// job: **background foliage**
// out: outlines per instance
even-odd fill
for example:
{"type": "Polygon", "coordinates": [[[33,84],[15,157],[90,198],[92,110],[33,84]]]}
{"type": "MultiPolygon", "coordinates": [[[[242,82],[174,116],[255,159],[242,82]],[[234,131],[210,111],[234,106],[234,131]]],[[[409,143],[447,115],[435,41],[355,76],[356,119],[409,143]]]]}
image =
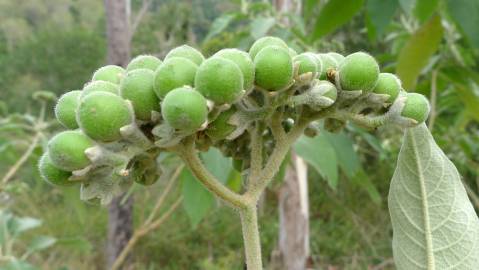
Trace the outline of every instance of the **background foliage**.
{"type": "MultiPolygon", "coordinates": [[[[430,98],[432,110],[428,125],[439,145],[459,169],[477,211],[479,207],[479,101],[479,2],[474,0],[303,0],[301,16],[294,13],[278,13],[269,1],[169,0],[154,0],[151,4],[133,37],[132,54],[149,53],[163,57],[173,47],[186,42],[200,48],[208,56],[225,47],[236,47],[247,50],[254,40],[265,35],[280,36],[297,50],[336,51],[345,54],[363,49],[376,56],[383,68],[400,76],[407,90],[423,93],[430,98]]],[[[106,234],[107,210],[80,201],[77,188],[52,188],[38,178],[36,162],[50,134],[60,127],[52,120],[53,102],[32,97],[37,90],[49,90],[59,95],[68,90],[81,88],[95,69],[103,65],[106,56],[105,21],[102,2],[94,0],[14,1],[0,0],[0,172],[0,177],[4,177],[38,137],[38,143],[7,184],[2,182],[0,188],[0,231],[6,230],[7,219],[25,219],[29,227],[8,240],[11,256],[22,257],[31,265],[43,269],[102,269],[106,234]],[[37,241],[39,248],[32,251],[31,241],[37,241]],[[47,114],[42,118],[42,103],[47,114]]],[[[389,127],[369,132],[349,124],[345,131],[338,135],[325,132],[312,139],[303,137],[294,149],[310,163],[311,267],[319,270],[331,265],[335,269],[393,269],[391,262],[391,226],[385,198],[387,194],[403,131],[389,127]]],[[[141,240],[133,255],[136,269],[242,269],[242,241],[237,217],[218,203],[185,171],[181,176],[181,186],[174,191],[176,196],[184,194],[183,210],[176,212],[159,231],[141,240]]],[[[262,241],[266,262],[277,244],[278,225],[277,208],[278,179],[269,189],[261,206],[262,241]]],[[[239,188],[239,174],[215,150],[202,155],[212,172],[232,188],[239,188]]],[[[141,222],[166,184],[160,181],[151,188],[135,186],[131,194],[140,193],[135,199],[135,221],[141,222]]],[[[131,0],[132,14],[141,9],[142,1],[131,0]]],[[[2,269],[30,269],[1,265],[2,269]]],[[[7,245],[7,240],[0,238],[0,246],[7,245]]]]}

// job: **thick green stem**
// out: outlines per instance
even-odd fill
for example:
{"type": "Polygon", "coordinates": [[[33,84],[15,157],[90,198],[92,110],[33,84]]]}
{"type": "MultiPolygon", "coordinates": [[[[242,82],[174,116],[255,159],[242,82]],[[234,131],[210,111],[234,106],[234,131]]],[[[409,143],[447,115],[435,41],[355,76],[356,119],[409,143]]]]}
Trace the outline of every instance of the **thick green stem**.
{"type": "Polygon", "coordinates": [[[257,214],[256,203],[241,210],[240,211],[245,253],[246,258],[247,270],[263,270],[262,260],[260,240],[258,226],[257,214]]]}

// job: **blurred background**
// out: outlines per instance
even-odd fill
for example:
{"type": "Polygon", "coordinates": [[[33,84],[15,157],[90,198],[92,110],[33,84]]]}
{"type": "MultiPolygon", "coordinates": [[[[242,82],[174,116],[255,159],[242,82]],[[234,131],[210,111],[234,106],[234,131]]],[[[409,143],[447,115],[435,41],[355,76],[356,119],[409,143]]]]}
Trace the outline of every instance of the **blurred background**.
{"type": "MultiPolygon", "coordinates": [[[[472,203],[479,209],[479,0],[239,0],[231,1],[209,0],[0,0],[0,269],[109,269],[126,241],[114,238],[121,233],[128,236],[145,223],[158,200],[165,199],[160,208],[161,226],[139,239],[126,257],[125,269],[243,269],[242,237],[238,215],[218,202],[185,172],[172,180],[180,162],[171,157],[171,170],[150,188],[136,185],[112,206],[101,206],[81,201],[78,186],[67,188],[53,187],[40,179],[36,165],[48,139],[62,128],[53,117],[54,98],[67,91],[82,88],[97,68],[110,63],[123,65],[138,54],[152,54],[162,58],[171,49],[185,43],[198,48],[208,57],[225,46],[248,50],[254,40],[266,35],[282,37],[295,51],[338,52],[345,55],[357,51],[366,51],[376,57],[384,71],[398,73],[406,90],[424,94],[431,100],[431,114],[427,123],[437,142],[459,169],[472,203]],[[161,193],[170,186],[171,190],[165,198],[161,193]]],[[[303,261],[309,269],[394,269],[391,247],[392,232],[387,207],[387,195],[402,137],[402,130],[391,127],[370,131],[348,124],[340,134],[322,133],[314,139],[304,139],[294,150],[307,161],[307,168],[293,155],[267,191],[260,204],[260,226],[264,260],[270,269],[291,269],[292,261],[303,261]],[[310,215],[295,217],[301,206],[295,204],[297,197],[308,195],[310,215]],[[308,194],[298,194],[295,184],[307,170],[308,194]],[[296,250],[288,248],[299,242],[310,247],[296,250]]],[[[232,189],[241,187],[240,174],[214,150],[205,154],[210,169],[232,189]]]]}

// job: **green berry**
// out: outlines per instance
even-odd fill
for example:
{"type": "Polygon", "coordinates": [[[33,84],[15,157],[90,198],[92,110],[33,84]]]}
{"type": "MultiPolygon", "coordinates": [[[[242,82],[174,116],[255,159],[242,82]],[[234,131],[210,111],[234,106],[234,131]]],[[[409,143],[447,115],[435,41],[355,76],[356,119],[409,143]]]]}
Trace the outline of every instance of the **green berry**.
{"type": "Polygon", "coordinates": [[[85,85],[82,91],[81,98],[82,98],[94,92],[108,92],[117,95],[119,94],[119,89],[118,85],[110,82],[104,81],[93,81],[85,85]]]}
{"type": "Polygon", "coordinates": [[[221,57],[233,61],[241,70],[243,75],[244,81],[244,89],[248,91],[253,88],[254,84],[254,77],[255,73],[254,69],[254,64],[249,54],[245,52],[241,51],[237,49],[224,49],[217,52],[214,56],[221,57]]]}
{"type": "Polygon", "coordinates": [[[58,101],[55,107],[55,115],[59,122],[64,126],[69,129],[75,129],[79,127],[76,121],[76,110],[78,105],[81,92],[80,90],[75,90],[66,93],[61,96],[58,101]]]}
{"type": "Polygon", "coordinates": [[[390,96],[387,101],[387,102],[392,103],[397,97],[401,89],[401,83],[399,79],[394,74],[388,73],[380,73],[378,79],[377,83],[373,90],[374,93],[381,94],[386,94],[390,96]]]}
{"type": "Polygon", "coordinates": [[[105,92],[96,92],[89,95],[82,99],[79,105],[77,113],[77,120],[81,128],[88,136],[97,141],[108,142],[115,141],[121,139],[120,128],[132,123],[133,119],[132,113],[126,101],[119,96],[105,92]]]}
{"type": "Polygon", "coordinates": [[[222,113],[213,121],[214,122],[209,123],[208,127],[205,132],[207,136],[214,140],[219,140],[224,139],[235,130],[235,126],[227,122],[229,121],[231,117],[236,111],[236,110],[232,108],[222,113]]]}
{"type": "Polygon", "coordinates": [[[339,72],[339,77],[341,88],[344,90],[360,90],[367,91],[372,90],[376,83],[379,75],[379,67],[376,61],[373,57],[366,53],[362,52],[357,52],[347,56],[339,66],[338,70],[339,72]]]}
{"type": "Polygon", "coordinates": [[[72,171],[82,169],[89,165],[90,161],[85,154],[85,150],[95,145],[94,142],[82,132],[76,130],[74,131],[65,131],[58,134],[51,139],[48,143],[48,154],[53,164],[60,169],[68,171],[72,171]]]}
{"type": "Polygon", "coordinates": [[[316,54],[316,56],[318,59],[322,64],[322,68],[321,73],[319,77],[320,80],[326,80],[327,78],[327,74],[328,70],[332,69],[336,69],[338,67],[338,63],[337,62],[331,55],[327,54],[316,54]]]}
{"type": "Polygon", "coordinates": [[[196,90],[202,94],[203,96],[217,104],[231,103],[237,100],[242,95],[244,87],[244,79],[240,68],[233,62],[227,59],[220,57],[213,57],[204,61],[200,66],[196,75],[195,82],[196,90]]]}
{"type": "Polygon", "coordinates": [[[255,41],[253,45],[251,47],[249,51],[249,53],[252,59],[255,59],[256,55],[264,48],[270,46],[278,46],[284,48],[288,50],[288,53],[290,53],[288,45],[281,39],[276,37],[268,36],[266,36],[255,41]]]}
{"type": "Polygon", "coordinates": [[[182,87],[173,90],[168,93],[163,100],[161,105],[162,109],[161,113],[164,120],[173,128],[184,131],[195,131],[200,128],[205,121],[206,121],[208,112],[206,100],[199,92],[189,87],[182,87]]]}
{"type": "Polygon", "coordinates": [[[193,62],[197,65],[200,65],[204,60],[205,59],[203,55],[196,49],[190,46],[186,45],[182,45],[182,46],[177,47],[172,50],[166,55],[165,60],[166,60],[173,57],[180,57],[185,58],[193,62]]]}
{"type": "Polygon", "coordinates": [[[155,71],[162,62],[161,60],[156,57],[152,55],[140,55],[131,60],[131,62],[126,66],[126,71],[129,71],[142,68],[147,69],[154,71],[155,71]]]}
{"type": "Polygon", "coordinates": [[[294,57],[298,55],[298,54],[294,49],[290,48],[288,48],[289,52],[291,56],[291,57],[295,58],[294,57]]]}
{"type": "Polygon", "coordinates": [[[53,164],[48,154],[49,153],[44,153],[41,157],[38,164],[40,174],[45,181],[53,185],[62,186],[70,186],[74,184],[72,181],[69,181],[69,177],[73,174],[71,172],[60,169],[53,164]]]}
{"type": "Polygon", "coordinates": [[[270,46],[261,50],[256,56],[254,60],[255,68],[255,81],[258,86],[271,91],[279,90],[287,86],[293,80],[293,60],[288,50],[278,46],[270,46]]]}
{"type": "Polygon", "coordinates": [[[345,58],[344,56],[338,53],[334,52],[330,52],[326,54],[331,57],[336,61],[336,65],[339,66],[340,63],[341,65],[341,63],[345,58]]]}
{"type": "Polygon", "coordinates": [[[313,55],[310,53],[303,53],[294,57],[293,60],[296,64],[297,61],[299,64],[299,74],[304,74],[310,72],[314,74],[319,73],[321,68],[318,65],[319,60],[313,55]]]}
{"type": "Polygon", "coordinates": [[[403,109],[401,113],[402,116],[413,119],[420,123],[424,122],[428,116],[430,111],[430,107],[429,102],[425,96],[417,93],[407,93],[406,98],[407,96],[406,102],[403,109]]]}
{"type": "Polygon", "coordinates": [[[179,57],[172,57],[165,60],[158,68],[155,72],[154,90],[157,96],[161,99],[165,97],[168,92],[174,89],[188,85],[189,86],[194,86],[195,77],[198,67],[195,63],[185,58],[179,57]]]}
{"type": "Polygon", "coordinates": [[[95,81],[107,81],[115,84],[119,84],[125,72],[125,71],[122,67],[114,65],[108,65],[98,69],[93,75],[92,80],[95,81]]]}
{"type": "Polygon", "coordinates": [[[159,100],[154,91],[154,71],[147,69],[137,69],[127,73],[120,85],[120,93],[123,98],[131,101],[133,106],[136,118],[142,120],[147,121],[151,120],[151,111],[160,111],[160,105],[159,100]]]}

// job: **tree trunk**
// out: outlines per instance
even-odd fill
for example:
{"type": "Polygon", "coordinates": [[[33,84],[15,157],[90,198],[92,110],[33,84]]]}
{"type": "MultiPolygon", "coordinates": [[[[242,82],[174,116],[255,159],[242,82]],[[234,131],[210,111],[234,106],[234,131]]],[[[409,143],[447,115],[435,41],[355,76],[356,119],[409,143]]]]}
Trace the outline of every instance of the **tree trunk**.
{"type": "MultiPolygon", "coordinates": [[[[106,17],[107,39],[108,46],[107,59],[108,64],[112,64],[125,67],[128,63],[130,59],[130,41],[129,18],[129,11],[130,5],[129,0],[104,0],[104,4],[106,17]]],[[[113,263],[125,246],[132,235],[133,227],[133,197],[131,196],[122,204],[122,196],[113,199],[109,207],[108,234],[106,256],[107,269],[110,269],[113,263]]],[[[128,266],[128,263],[123,264],[128,266]]]]}
{"type": "MultiPolygon", "coordinates": [[[[279,193],[279,246],[274,257],[277,261],[274,267],[281,269],[294,270],[302,270],[306,269],[309,256],[309,207],[307,173],[307,165],[301,158],[293,154],[292,157],[292,165],[288,167],[284,181],[279,193]]],[[[301,13],[301,0],[273,0],[273,4],[279,13],[294,13],[298,15],[301,13]]],[[[283,17],[283,22],[286,26],[290,24],[287,17],[283,17]]]]}

